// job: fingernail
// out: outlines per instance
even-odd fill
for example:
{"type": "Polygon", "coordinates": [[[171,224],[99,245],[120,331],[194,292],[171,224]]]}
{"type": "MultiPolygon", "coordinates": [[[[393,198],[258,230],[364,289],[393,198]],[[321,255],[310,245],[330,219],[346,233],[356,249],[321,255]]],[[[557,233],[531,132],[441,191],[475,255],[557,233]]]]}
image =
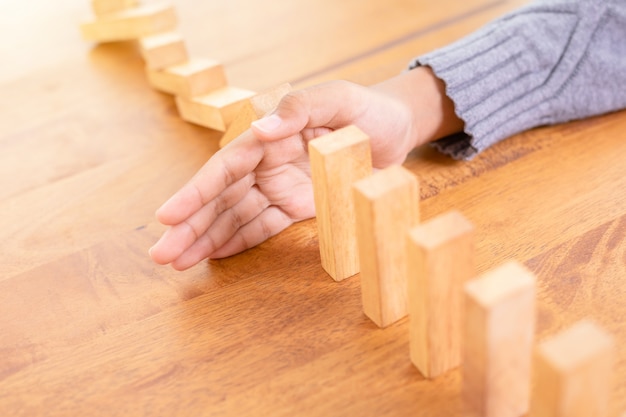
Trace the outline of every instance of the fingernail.
{"type": "Polygon", "coordinates": [[[254,127],[263,132],[270,133],[278,128],[282,122],[282,120],[279,116],[275,114],[270,115],[253,122],[254,127]]]}

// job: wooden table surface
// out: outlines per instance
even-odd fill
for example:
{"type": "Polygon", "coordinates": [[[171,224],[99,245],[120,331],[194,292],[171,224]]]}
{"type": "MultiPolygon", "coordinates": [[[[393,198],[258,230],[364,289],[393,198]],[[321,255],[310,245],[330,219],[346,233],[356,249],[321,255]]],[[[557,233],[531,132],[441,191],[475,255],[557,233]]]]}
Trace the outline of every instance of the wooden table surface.
{"type": "MultiPolygon", "coordinates": [[[[184,273],[153,264],[146,252],[165,229],[154,220],[154,210],[215,152],[221,134],[181,121],[171,97],[151,90],[146,81],[142,62],[132,42],[96,46],[80,39],[78,24],[90,14],[89,1],[4,0],[0,6],[0,304],[0,415],[5,416],[199,416],[461,416],[460,373],[456,370],[432,381],[424,380],[408,360],[408,331],[406,318],[386,329],[378,329],[361,313],[359,276],[335,284],[320,267],[315,220],[303,221],[256,248],[222,261],[203,262],[184,273]]],[[[422,218],[427,219],[453,208],[461,210],[477,227],[477,263],[480,273],[512,257],[522,262],[539,276],[537,334],[539,340],[581,319],[593,318],[616,337],[617,352],[612,417],[626,407],[626,111],[532,131],[507,139],[471,162],[455,162],[426,147],[411,153],[405,165],[418,175],[422,186],[422,218]]],[[[231,85],[259,91],[289,81],[297,88],[338,77],[369,84],[401,72],[412,57],[459,38],[525,1],[481,0],[386,0],[294,0],[206,2],[175,0],[181,29],[193,56],[213,58],[224,63],[231,85]]]]}

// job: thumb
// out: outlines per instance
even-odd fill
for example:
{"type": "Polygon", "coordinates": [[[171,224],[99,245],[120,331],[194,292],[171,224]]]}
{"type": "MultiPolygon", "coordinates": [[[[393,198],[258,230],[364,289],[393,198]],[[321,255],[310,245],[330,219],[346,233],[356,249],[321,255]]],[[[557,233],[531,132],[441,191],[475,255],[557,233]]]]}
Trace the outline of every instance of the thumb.
{"type": "Polygon", "coordinates": [[[358,92],[362,87],[346,81],[333,81],[289,93],[283,97],[274,111],[262,118],[252,123],[251,127],[253,132],[260,140],[269,141],[284,139],[298,134],[307,128],[321,131],[337,129],[352,124],[355,105],[359,103],[358,92]]]}

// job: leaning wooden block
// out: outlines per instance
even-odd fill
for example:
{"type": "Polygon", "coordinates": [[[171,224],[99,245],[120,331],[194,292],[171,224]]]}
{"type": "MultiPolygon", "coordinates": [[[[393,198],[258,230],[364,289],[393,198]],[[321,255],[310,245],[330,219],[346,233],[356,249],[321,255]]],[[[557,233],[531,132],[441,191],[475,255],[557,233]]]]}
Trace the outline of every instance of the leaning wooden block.
{"type": "Polygon", "coordinates": [[[182,97],[190,98],[206,94],[221,88],[227,86],[227,80],[223,66],[217,61],[206,59],[193,59],[183,64],[160,70],[153,70],[148,68],[146,71],[149,83],[154,88],[160,91],[182,97]]]}
{"type": "Polygon", "coordinates": [[[310,141],[308,147],[310,158],[319,243],[322,267],[336,282],[354,275],[359,272],[359,264],[355,225],[355,215],[351,184],[372,174],[371,150],[369,137],[355,126],[348,126],[310,141]]]}
{"type": "Polygon", "coordinates": [[[365,314],[380,327],[385,327],[406,316],[408,312],[407,295],[408,291],[406,259],[406,231],[419,223],[419,191],[418,180],[411,172],[400,166],[392,166],[354,183],[354,198],[357,239],[359,252],[361,289],[363,308],[365,314]]]}
{"type": "Polygon", "coordinates": [[[535,312],[535,278],[533,274],[517,262],[511,261],[486,273],[479,278],[468,282],[466,286],[463,350],[463,390],[466,404],[472,412],[482,417],[520,417],[528,411],[530,387],[532,349],[534,334],[535,312]]]}
{"type": "Polygon", "coordinates": [[[81,30],[82,34],[85,39],[98,42],[107,42],[129,40],[134,40],[149,35],[169,31],[175,28],[177,23],[177,19],[174,7],[170,5],[147,4],[118,12],[107,14],[100,17],[96,20],[92,22],[81,24],[81,30]]]}
{"type": "Polygon", "coordinates": [[[148,69],[157,70],[177,65],[182,64],[189,60],[187,49],[185,43],[181,34],[177,32],[168,32],[144,37],[139,40],[140,51],[148,69]]]}
{"type": "Polygon", "coordinates": [[[535,351],[534,360],[534,385],[530,417],[608,417],[611,392],[611,381],[615,344],[613,338],[595,323],[584,320],[539,344],[535,351]]]}
{"type": "Polygon", "coordinates": [[[101,16],[112,13],[117,12],[135,7],[139,4],[138,0],[92,0],[92,10],[96,16],[101,16]]]}
{"type": "Polygon", "coordinates": [[[254,94],[254,92],[236,87],[227,86],[214,91],[208,94],[192,98],[176,97],[176,102],[181,118],[189,122],[215,130],[224,131],[234,118],[243,102],[254,94]]]}
{"type": "Polygon", "coordinates": [[[260,93],[246,101],[242,106],[239,113],[224,134],[219,143],[219,147],[224,147],[250,127],[251,123],[261,118],[276,108],[283,96],[291,91],[291,85],[286,83],[277,87],[260,93]]]}
{"type": "Polygon", "coordinates": [[[474,226],[458,211],[450,211],[411,229],[408,234],[407,244],[409,308],[410,352],[412,362],[426,378],[434,378],[461,364],[461,351],[463,298],[463,286],[469,280],[475,278],[474,253],[474,226]]]}

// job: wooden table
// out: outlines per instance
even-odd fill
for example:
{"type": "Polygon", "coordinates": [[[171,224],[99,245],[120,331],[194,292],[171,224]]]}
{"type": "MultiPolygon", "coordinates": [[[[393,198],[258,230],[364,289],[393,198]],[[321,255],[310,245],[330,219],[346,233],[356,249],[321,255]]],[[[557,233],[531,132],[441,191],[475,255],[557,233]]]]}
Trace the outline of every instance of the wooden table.
{"type": "MultiPolygon", "coordinates": [[[[221,134],[180,121],[172,97],[155,92],[147,85],[142,63],[133,42],[94,46],[80,39],[78,24],[89,12],[89,1],[8,0],[0,6],[0,235],[0,416],[136,416],[447,416],[461,416],[460,373],[456,370],[432,381],[424,380],[408,361],[407,319],[381,331],[361,311],[358,276],[336,284],[320,269],[315,220],[301,222],[257,248],[221,261],[204,262],[184,273],[153,264],[146,252],[165,229],[154,220],[154,210],[215,152],[221,134]]],[[[422,186],[422,212],[424,220],[456,207],[477,226],[477,264],[481,272],[514,257],[539,275],[537,337],[542,338],[588,316],[614,334],[617,342],[616,380],[611,409],[614,416],[626,406],[626,112],[618,113],[523,133],[499,144],[471,162],[455,162],[425,147],[412,153],[404,164],[419,176],[422,186]]],[[[471,0],[360,1],[296,0],[206,2],[176,0],[181,29],[193,56],[214,58],[225,64],[230,84],[259,91],[289,81],[297,88],[338,77],[369,84],[402,71],[411,57],[457,39],[525,1],[471,0]]]]}

